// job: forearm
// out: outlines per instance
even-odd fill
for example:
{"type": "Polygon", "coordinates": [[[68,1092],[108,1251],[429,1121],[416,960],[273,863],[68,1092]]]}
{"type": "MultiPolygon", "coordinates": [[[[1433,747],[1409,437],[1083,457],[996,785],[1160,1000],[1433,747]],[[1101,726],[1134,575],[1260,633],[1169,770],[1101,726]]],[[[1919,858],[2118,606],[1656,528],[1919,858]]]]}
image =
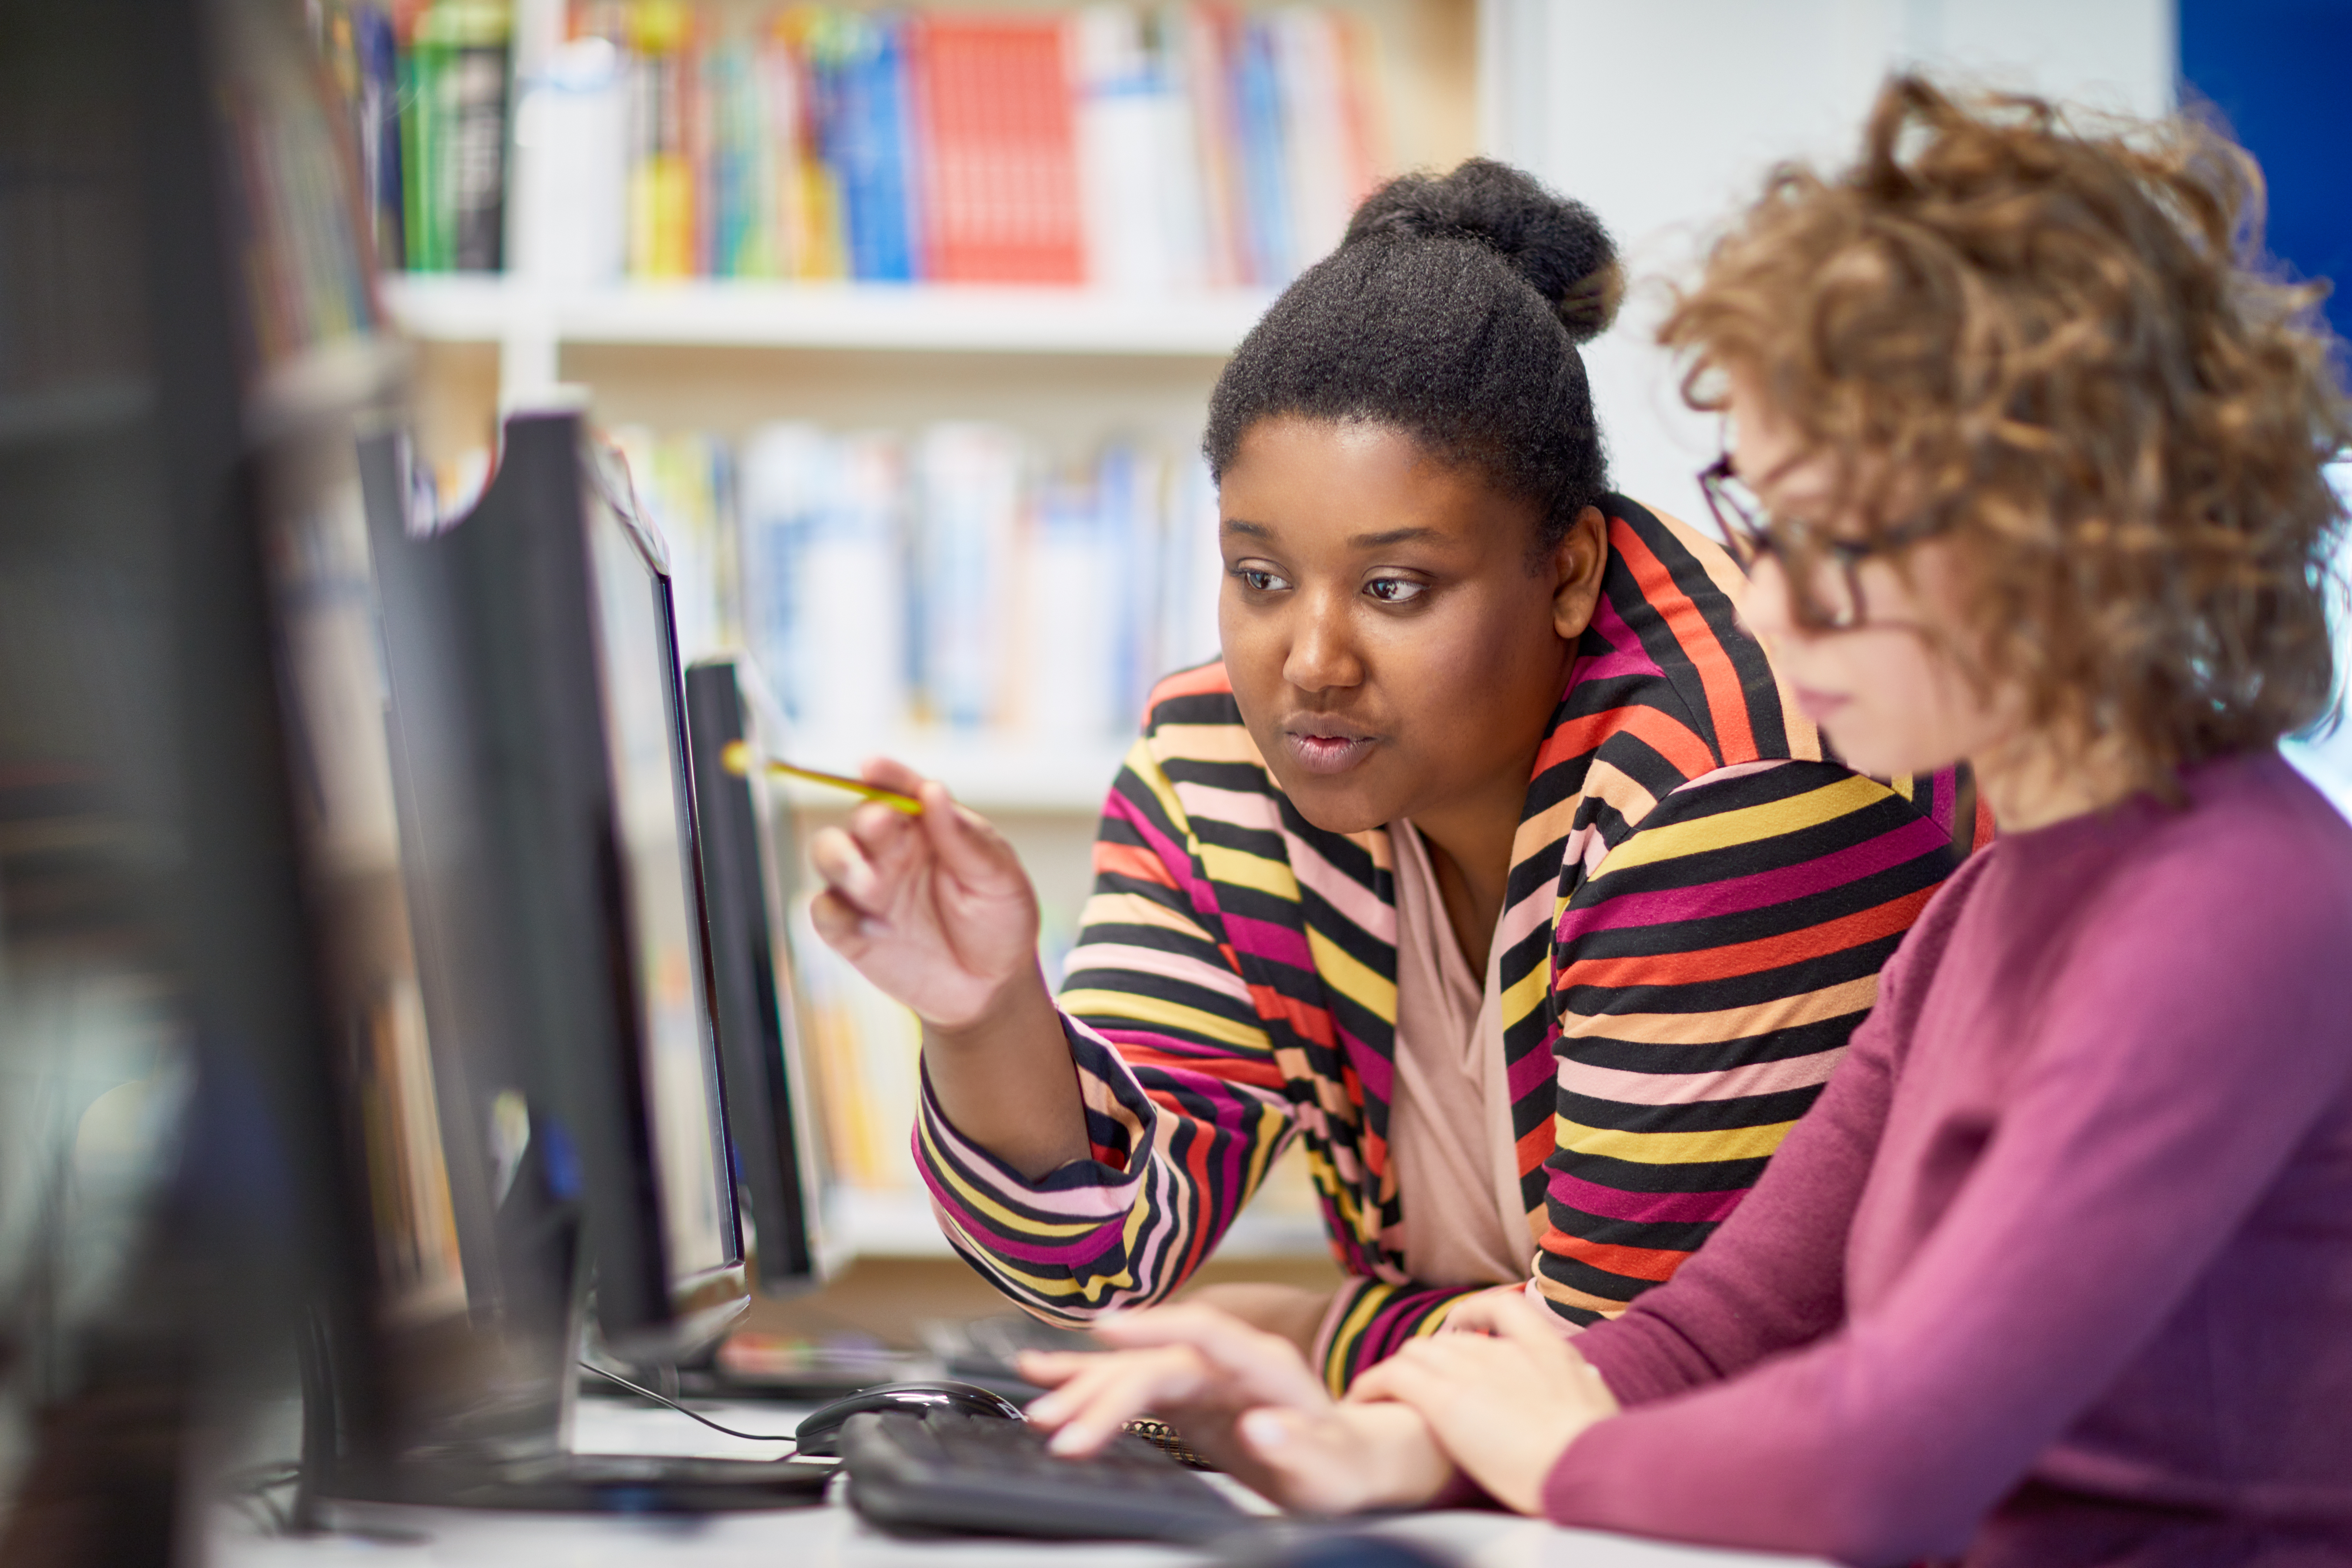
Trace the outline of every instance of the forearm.
{"type": "Polygon", "coordinates": [[[1087,1143],[1084,1154],[1033,1180],[974,1141],[948,1115],[927,1075],[914,1139],[914,1156],[950,1243],[1010,1296],[1055,1321],[1084,1322],[1100,1312],[1163,1302],[1208,1255],[1285,1141],[1287,1106],[1279,1100],[1161,1063],[1139,1069],[1097,1031],[1064,1014],[1065,1047],[1081,1089],[1087,1143]],[[1213,1108],[1206,1116],[1185,1114],[1195,1105],[1213,1108]]]}
{"type": "Polygon", "coordinates": [[[1185,1303],[1214,1307],[1257,1329],[1279,1336],[1297,1349],[1302,1357],[1311,1358],[1316,1340],[1334,1297],[1333,1292],[1259,1281],[1231,1281],[1196,1287],[1181,1298],[1185,1303]]]}
{"type": "Polygon", "coordinates": [[[1002,995],[973,1022],[951,1030],[925,1023],[922,1046],[925,1069],[940,1109],[965,1137],[1026,1178],[1034,1181],[1087,1153],[1084,1101],[1059,1014],[1037,967],[1033,964],[1008,983],[1002,995]]]}

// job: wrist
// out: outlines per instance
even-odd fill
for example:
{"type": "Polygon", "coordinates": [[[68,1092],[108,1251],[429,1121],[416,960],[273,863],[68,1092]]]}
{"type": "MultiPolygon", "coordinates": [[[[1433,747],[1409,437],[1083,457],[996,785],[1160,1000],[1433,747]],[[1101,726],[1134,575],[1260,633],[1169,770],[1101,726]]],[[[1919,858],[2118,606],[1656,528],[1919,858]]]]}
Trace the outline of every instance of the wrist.
{"type": "Polygon", "coordinates": [[[1509,1451],[1496,1454],[1487,1464],[1491,1473],[1473,1476],[1499,1501],[1515,1511],[1533,1516],[1544,1514],[1544,1493],[1549,1477],[1570,1447],[1601,1417],[1588,1414],[1571,1414],[1558,1421],[1541,1424],[1541,1431],[1513,1446],[1509,1451]]]}
{"type": "Polygon", "coordinates": [[[1462,1474],[1437,1441],[1428,1423],[1406,1405],[1385,1403],[1363,1405],[1342,1404],[1338,1408],[1357,1425],[1363,1438],[1367,1495],[1358,1506],[1366,1509],[1421,1508],[1457,1490],[1462,1474]]]}
{"type": "Polygon", "coordinates": [[[1025,972],[997,990],[967,1023],[951,1026],[926,1019],[923,1031],[924,1069],[939,1110],[957,1131],[1005,1163],[1029,1182],[1087,1154],[1085,1101],[1063,1022],[1034,959],[1025,972]]]}
{"type": "Polygon", "coordinates": [[[979,994],[972,1008],[955,1016],[939,1016],[928,1012],[918,1014],[928,1037],[935,1039],[950,1051],[985,1050],[996,1038],[1011,1034],[1033,1033],[1041,1017],[1056,1014],[1038,961],[1032,959],[979,994]]]}

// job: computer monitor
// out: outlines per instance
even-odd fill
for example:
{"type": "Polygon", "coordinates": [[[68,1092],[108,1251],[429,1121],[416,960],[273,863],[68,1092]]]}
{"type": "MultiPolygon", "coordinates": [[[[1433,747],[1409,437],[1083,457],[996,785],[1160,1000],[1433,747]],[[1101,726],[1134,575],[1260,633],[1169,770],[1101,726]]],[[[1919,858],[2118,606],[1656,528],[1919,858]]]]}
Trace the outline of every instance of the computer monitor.
{"type": "Polygon", "coordinates": [[[751,660],[732,655],[698,662],[687,673],[686,689],[696,800],[729,1121],[736,1155],[736,1180],[750,1223],[753,1269],[760,1289],[774,1296],[798,1293],[823,1282],[832,1270],[823,1226],[827,1165],[820,1142],[814,1087],[802,1053],[798,1007],[785,932],[790,871],[795,851],[791,807],[762,770],[725,765],[731,746],[754,759],[777,753],[783,723],[751,660]]]}
{"type": "Polygon", "coordinates": [[[454,546],[425,535],[433,521],[429,492],[419,505],[416,471],[405,429],[388,425],[359,439],[358,477],[366,516],[367,552],[347,598],[373,600],[381,668],[367,671],[380,710],[409,938],[437,1100],[440,1152],[467,1302],[463,1335],[423,1336],[398,1312],[394,1352],[410,1364],[394,1446],[512,1458],[559,1451],[569,1421],[578,1215],[564,1162],[549,1163],[551,1140],[533,1136],[552,1116],[529,1043],[528,957],[501,871],[499,800],[482,761],[479,659],[454,546]]]}
{"type": "Polygon", "coordinates": [[[750,1300],[730,1153],[669,585],[658,536],[640,520],[624,471],[572,411],[510,416],[497,471],[474,509],[446,535],[472,620],[481,748],[495,797],[504,908],[521,942],[522,1016],[561,1164],[578,1187],[594,1279],[595,1320],[611,1352],[626,1362],[675,1361],[715,1339],[750,1300]]]}
{"type": "MultiPolygon", "coordinates": [[[[349,1352],[330,1366],[306,1415],[316,1489],[333,1500],[390,1499],[506,1508],[712,1510],[806,1502],[815,1482],[758,1463],[571,1453],[570,1427],[591,1295],[606,1348],[627,1362],[672,1361],[711,1341],[748,1300],[716,1050],[680,689],[658,539],[638,524],[626,484],[572,415],[514,419],[496,478],[469,513],[444,526],[410,503],[411,459],[397,430],[362,441],[359,459],[383,639],[383,736],[416,970],[442,1096],[438,1121],[467,1300],[462,1332],[421,1331],[379,1289],[376,1331],[357,1351],[402,1363],[401,1384],[456,1393],[376,1402],[353,1429],[341,1407],[344,1384],[369,1385],[349,1352]]],[[[377,1214],[370,1229],[398,1246],[399,1216],[377,1214]]]]}

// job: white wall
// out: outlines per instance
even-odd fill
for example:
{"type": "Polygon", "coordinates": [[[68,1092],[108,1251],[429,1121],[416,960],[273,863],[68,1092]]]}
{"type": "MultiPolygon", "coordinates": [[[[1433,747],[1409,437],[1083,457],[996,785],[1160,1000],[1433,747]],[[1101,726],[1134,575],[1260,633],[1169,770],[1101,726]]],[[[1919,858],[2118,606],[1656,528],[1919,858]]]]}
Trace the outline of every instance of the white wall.
{"type": "Polygon", "coordinates": [[[1903,63],[2146,115],[2171,105],[2177,58],[2171,0],[1480,0],[1482,132],[1487,149],[1591,205],[1619,238],[1635,284],[1617,327],[1585,351],[1618,489],[1698,524],[1706,518],[1692,475],[1718,451],[1717,423],[1681,405],[1674,368],[1652,341],[1669,280],[1689,277],[1710,233],[1758,190],[1766,169],[1791,156],[1842,163],[1857,144],[1863,114],[1885,71],[1903,63]]]}
{"type": "MultiPolygon", "coordinates": [[[[2283,748],[2289,759],[2336,802],[2348,816],[2352,816],[2352,615],[2346,615],[2338,621],[2339,726],[2334,732],[2306,742],[2289,740],[2283,748]]],[[[2352,458],[2336,463],[2330,473],[2339,495],[2352,507],[2352,458]]],[[[2352,535],[2347,535],[2337,563],[2342,583],[2352,586],[2352,535]]]]}

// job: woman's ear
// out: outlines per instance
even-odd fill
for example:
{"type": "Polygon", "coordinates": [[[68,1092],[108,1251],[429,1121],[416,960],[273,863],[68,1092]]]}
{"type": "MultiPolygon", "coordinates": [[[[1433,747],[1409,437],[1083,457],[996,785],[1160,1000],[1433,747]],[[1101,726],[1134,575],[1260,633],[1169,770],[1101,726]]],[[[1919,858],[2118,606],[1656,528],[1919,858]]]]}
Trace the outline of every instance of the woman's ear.
{"type": "Polygon", "coordinates": [[[1555,631],[1564,641],[1572,641],[1581,637],[1595,612],[1609,556],[1607,519],[1597,506],[1587,506],[1578,515],[1549,556],[1554,585],[1552,605],[1555,631]]]}

